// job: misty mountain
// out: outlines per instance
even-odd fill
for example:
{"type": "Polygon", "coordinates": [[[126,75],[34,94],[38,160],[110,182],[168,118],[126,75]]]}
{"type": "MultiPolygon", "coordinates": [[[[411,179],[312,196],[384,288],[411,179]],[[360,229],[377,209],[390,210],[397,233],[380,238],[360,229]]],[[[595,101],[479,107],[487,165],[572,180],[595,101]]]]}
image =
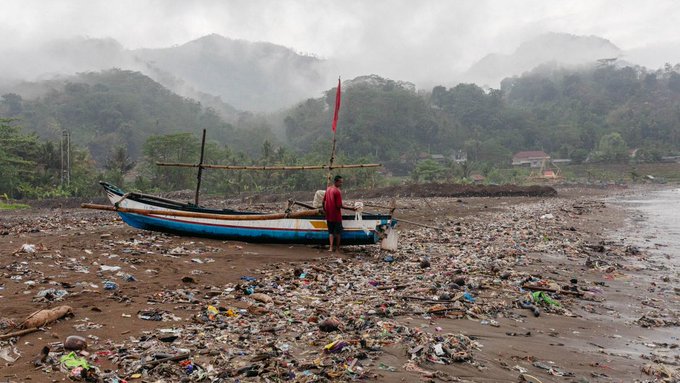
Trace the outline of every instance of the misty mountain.
{"type": "Polygon", "coordinates": [[[546,33],[523,43],[511,54],[488,54],[472,66],[464,75],[466,81],[497,88],[500,81],[504,78],[519,75],[532,69],[542,64],[550,63],[560,66],[571,67],[594,62],[601,59],[617,58],[623,56],[623,51],[607,39],[595,36],[580,36],[562,33],[546,33]]]}
{"type": "Polygon", "coordinates": [[[197,39],[180,46],[161,49],[140,49],[132,52],[136,59],[147,64],[150,70],[162,70],[184,80],[187,85],[213,95],[220,96],[228,103],[240,109],[258,111],[274,110],[285,106],[289,106],[302,99],[320,94],[331,82],[326,82],[323,68],[324,62],[318,58],[301,55],[287,48],[266,42],[250,42],[242,40],[235,40],[214,34],[197,39]]]}
{"type": "Polygon", "coordinates": [[[33,48],[16,49],[3,54],[11,59],[0,61],[0,84],[11,84],[20,81],[31,81],[52,79],[84,72],[106,70],[116,68],[141,72],[178,94],[192,98],[212,108],[230,121],[235,121],[239,116],[238,110],[259,111],[271,111],[292,105],[302,99],[317,96],[334,81],[326,79],[325,61],[314,57],[299,54],[288,48],[269,43],[234,40],[214,34],[194,40],[182,45],[159,49],[145,49],[129,50],[113,39],[76,38],[52,41],[33,48]]]}
{"type": "Polygon", "coordinates": [[[256,152],[266,138],[274,142],[273,134],[266,128],[250,127],[246,129],[238,129],[226,122],[213,110],[196,101],[180,96],[148,77],[138,72],[114,69],[108,71],[83,73],[58,80],[43,81],[33,84],[25,84],[14,89],[42,89],[45,93],[37,98],[27,98],[20,93],[4,93],[0,102],[0,117],[16,118],[27,131],[36,133],[42,138],[53,141],[59,140],[63,130],[69,130],[74,143],[88,148],[97,164],[103,164],[112,149],[118,146],[125,147],[134,159],[140,155],[143,143],[149,136],[189,132],[197,133],[207,128],[208,138],[245,152],[256,152]]]}

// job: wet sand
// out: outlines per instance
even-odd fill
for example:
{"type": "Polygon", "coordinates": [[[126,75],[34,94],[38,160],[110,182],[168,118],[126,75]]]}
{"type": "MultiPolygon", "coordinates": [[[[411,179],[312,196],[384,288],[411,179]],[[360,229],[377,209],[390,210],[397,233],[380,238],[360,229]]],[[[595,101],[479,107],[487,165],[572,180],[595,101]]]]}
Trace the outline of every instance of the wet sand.
{"type": "MultiPolygon", "coordinates": [[[[463,249],[488,241],[499,256],[514,250],[500,246],[517,231],[529,231],[523,263],[513,265],[514,272],[569,286],[571,278],[591,293],[588,300],[560,294],[562,304],[573,316],[544,312],[536,318],[528,310],[513,307],[513,300],[522,293],[503,283],[475,289],[480,315],[463,319],[403,312],[391,319],[403,326],[432,335],[460,332],[476,341],[480,347],[472,353],[474,363],[424,364],[419,367],[444,373],[434,380],[449,379],[477,382],[516,382],[523,371],[543,382],[611,382],[654,381],[654,377],[642,372],[642,367],[656,360],[677,369],[678,357],[678,327],[665,322],[646,328],[636,321],[645,316],[670,320],[680,307],[677,272],[648,262],[648,253],[625,251],[637,242],[620,237],[630,225],[625,218],[635,214],[617,203],[601,201],[612,196],[611,190],[565,189],[556,197],[449,198],[407,199],[401,217],[455,230],[456,225],[463,227],[461,236],[443,236],[432,230],[401,224],[402,238],[414,242],[430,240],[438,246],[433,251],[449,250],[448,260],[472,259],[482,250],[467,251],[463,249]],[[603,261],[601,266],[588,265],[584,245],[604,242],[606,248],[601,254],[594,250],[591,258],[603,261]],[[489,236],[464,232],[468,227],[499,230],[489,236]],[[483,305],[496,305],[505,308],[490,316],[483,305]],[[498,327],[484,323],[493,318],[498,327]]],[[[0,265],[2,272],[0,296],[1,317],[20,321],[37,309],[65,304],[72,306],[76,316],[51,324],[45,331],[22,336],[15,345],[22,357],[10,364],[0,359],[0,380],[13,382],[34,381],[60,381],[67,376],[57,368],[35,368],[31,363],[43,345],[58,343],[71,334],[89,337],[90,351],[105,350],[161,327],[179,327],[195,324],[195,318],[226,286],[241,283],[240,277],[299,268],[307,270],[314,265],[328,271],[340,259],[347,268],[374,265],[376,272],[385,272],[384,254],[373,247],[348,249],[347,253],[329,255],[324,248],[302,246],[260,245],[196,238],[185,238],[141,231],[127,227],[111,213],[66,209],[42,209],[0,214],[0,265]],[[151,307],[167,311],[180,319],[172,322],[142,321],[136,314],[151,307]],[[50,288],[69,292],[61,301],[35,299],[37,292],[50,288]],[[136,282],[128,282],[110,271],[101,271],[102,266],[121,266],[121,271],[134,275],[136,282]],[[36,253],[19,252],[23,244],[38,244],[36,253]],[[104,280],[116,281],[117,290],[103,289],[104,280]],[[176,299],[177,293],[190,293],[194,299],[176,299]]],[[[366,364],[378,381],[417,381],[424,375],[403,368],[409,358],[402,344],[388,344],[366,364]]],[[[427,277],[444,271],[447,260],[439,263],[433,252],[431,269],[422,270],[417,267],[420,257],[403,253],[394,263],[413,273],[399,278],[427,277]]],[[[99,359],[101,370],[118,370],[121,377],[130,377],[108,358],[99,359]]],[[[243,302],[238,298],[228,301],[234,308],[243,302]]],[[[300,353],[313,352],[316,346],[308,346],[300,353]]],[[[363,289],[361,294],[373,294],[373,290],[363,289]]],[[[155,381],[143,377],[135,381],[155,381]]]]}

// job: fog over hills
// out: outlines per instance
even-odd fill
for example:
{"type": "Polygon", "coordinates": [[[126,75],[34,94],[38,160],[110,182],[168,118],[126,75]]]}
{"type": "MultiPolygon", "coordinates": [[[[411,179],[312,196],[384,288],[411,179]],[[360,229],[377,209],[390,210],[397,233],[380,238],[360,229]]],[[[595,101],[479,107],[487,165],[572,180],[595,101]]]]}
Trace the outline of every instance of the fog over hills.
{"type": "Polygon", "coordinates": [[[281,108],[308,97],[317,96],[331,84],[324,69],[324,61],[314,57],[301,55],[287,48],[266,42],[250,42],[242,40],[235,40],[212,34],[176,47],[160,49],[141,49],[130,52],[137,60],[146,64],[149,69],[167,72],[184,81],[186,85],[204,92],[221,97],[226,102],[240,109],[259,111],[281,108]]]}
{"type": "Polygon", "coordinates": [[[631,49],[625,52],[624,59],[630,62],[645,66],[652,69],[657,68],[667,63],[673,64],[680,63],[680,40],[659,43],[631,49]]]}
{"type": "MultiPolygon", "coordinates": [[[[49,88],[35,85],[16,87],[18,82],[48,80],[85,72],[106,70],[116,68],[141,72],[178,94],[198,101],[214,109],[228,121],[237,121],[240,111],[269,112],[284,109],[308,98],[316,98],[333,85],[343,66],[342,61],[332,57],[323,59],[275,44],[234,39],[215,34],[210,34],[183,44],[161,48],[128,49],[112,38],[84,38],[58,39],[30,47],[16,48],[3,53],[9,59],[0,61],[0,93],[17,92],[28,99],[49,88]]],[[[601,59],[616,58],[630,64],[643,64],[655,69],[667,62],[680,61],[680,54],[671,48],[680,47],[678,42],[644,47],[626,52],[609,40],[596,36],[581,36],[563,33],[546,33],[522,43],[509,54],[492,53],[485,56],[463,73],[452,70],[448,76],[413,85],[424,89],[436,85],[452,86],[462,81],[498,89],[503,78],[520,75],[540,65],[548,63],[555,66],[576,66],[595,62],[601,59]]],[[[372,73],[360,73],[356,76],[368,75],[372,73]]],[[[409,79],[394,78],[398,81],[409,79]]]]}
{"type": "Polygon", "coordinates": [[[147,49],[129,50],[113,39],[100,39],[80,38],[54,40],[31,49],[14,49],[5,54],[13,59],[0,61],[0,84],[4,84],[4,91],[14,90],[16,82],[48,80],[78,73],[116,68],[140,71],[177,93],[197,100],[216,109],[229,119],[229,113],[236,113],[236,109],[252,111],[271,111],[289,106],[305,98],[318,96],[334,82],[325,67],[325,61],[311,56],[299,54],[290,49],[270,43],[235,40],[212,34],[182,45],[159,49],[147,49]]]}
{"type": "Polygon", "coordinates": [[[491,54],[487,55],[474,64],[463,76],[464,81],[471,82],[496,88],[503,78],[522,74],[542,64],[549,63],[564,66],[572,66],[593,63],[600,59],[619,58],[623,56],[623,51],[610,41],[596,36],[579,36],[562,33],[546,33],[523,43],[511,54],[491,54]]]}

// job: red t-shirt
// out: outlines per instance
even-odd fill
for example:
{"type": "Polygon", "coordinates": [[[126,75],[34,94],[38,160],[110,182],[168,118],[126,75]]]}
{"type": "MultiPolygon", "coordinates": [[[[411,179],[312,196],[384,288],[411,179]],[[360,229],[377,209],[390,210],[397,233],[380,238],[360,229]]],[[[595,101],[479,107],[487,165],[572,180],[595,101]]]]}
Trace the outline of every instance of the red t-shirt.
{"type": "Polygon", "coordinates": [[[342,214],[341,210],[342,204],[342,199],[340,190],[334,186],[329,186],[326,191],[324,204],[324,208],[326,216],[326,220],[330,222],[342,222],[342,214]]]}

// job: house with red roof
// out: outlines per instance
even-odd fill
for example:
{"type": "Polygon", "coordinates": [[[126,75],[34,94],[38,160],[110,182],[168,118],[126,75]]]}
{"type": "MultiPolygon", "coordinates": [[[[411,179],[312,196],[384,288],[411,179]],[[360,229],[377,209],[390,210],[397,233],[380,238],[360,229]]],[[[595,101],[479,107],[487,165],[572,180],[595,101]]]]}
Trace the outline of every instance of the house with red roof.
{"type": "Polygon", "coordinates": [[[550,160],[550,156],[543,151],[523,151],[515,154],[512,159],[512,166],[528,166],[532,168],[540,168],[544,162],[550,160]]]}

